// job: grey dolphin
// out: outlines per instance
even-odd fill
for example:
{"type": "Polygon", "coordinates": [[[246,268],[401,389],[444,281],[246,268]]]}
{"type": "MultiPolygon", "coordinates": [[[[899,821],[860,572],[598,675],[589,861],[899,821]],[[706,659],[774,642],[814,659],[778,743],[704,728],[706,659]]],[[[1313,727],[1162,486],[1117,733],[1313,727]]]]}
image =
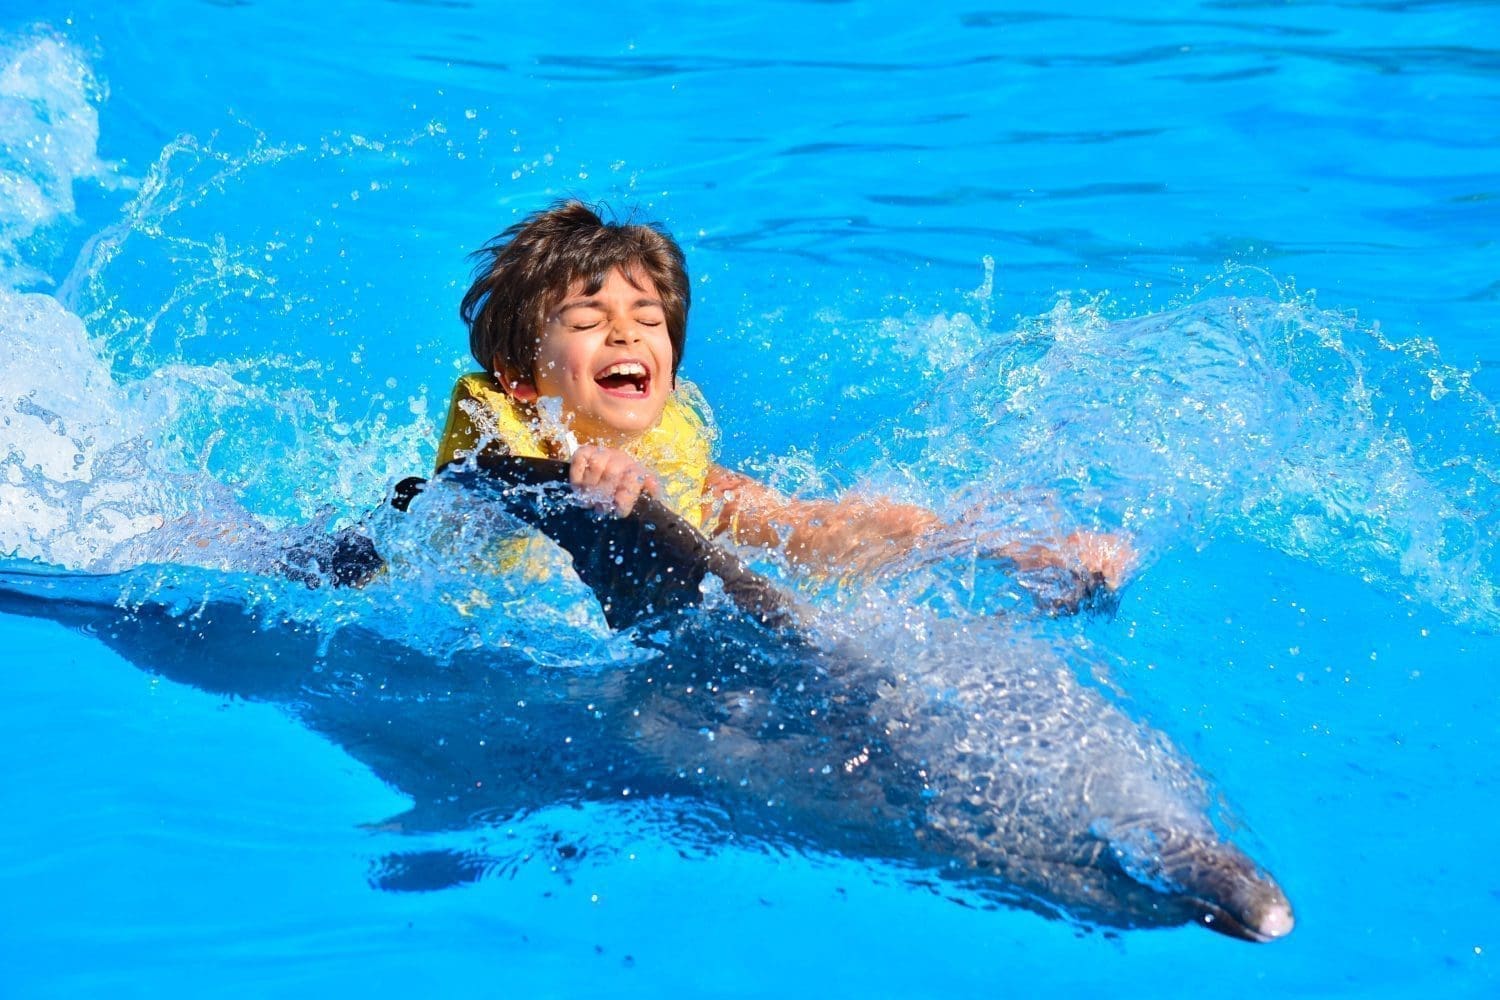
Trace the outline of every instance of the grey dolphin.
{"type": "MultiPolygon", "coordinates": [[[[413,798],[413,807],[387,827],[415,833],[499,823],[547,805],[580,800],[621,801],[621,794],[705,805],[720,831],[903,865],[916,880],[928,872],[988,898],[1087,923],[1124,927],[1164,926],[1192,922],[1247,940],[1267,941],[1291,931],[1291,908],[1275,883],[1207,820],[1205,784],[1185,758],[1077,679],[1053,651],[1000,624],[905,620],[861,640],[774,633],[728,609],[690,610],[639,641],[654,655],[603,671],[545,671],[505,650],[471,651],[444,663],[357,626],[322,634],[315,627],[278,617],[274,607],[216,600],[183,602],[164,594],[120,608],[119,594],[144,592],[139,579],[0,573],[0,611],[51,618],[101,639],[139,667],[211,691],[279,704],[413,798]]],[[[386,859],[379,885],[434,888],[484,871],[483,857],[452,858],[449,870],[420,853],[386,859]]],[[[205,577],[202,591],[223,592],[205,577]]]]}
{"type": "MultiPolygon", "coordinates": [[[[200,687],[280,703],[414,799],[413,809],[391,825],[411,832],[469,827],[479,815],[499,820],[555,802],[649,796],[712,804],[724,829],[936,871],[985,895],[1061,917],[1126,927],[1198,923],[1232,936],[1264,942],[1292,930],[1291,907],[1274,881],[1212,827],[1205,783],[1185,757],[1078,679],[1057,652],[1024,630],[994,619],[945,619],[913,606],[850,618],[808,613],[659,506],[645,501],[631,518],[604,517],[576,505],[565,491],[545,492],[566,472],[554,463],[506,460],[500,502],[563,545],[615,624],[649,622],[635,637],[647,656],[603,671],[541,671],[505,650],[469,651],[443,663],[365,628],[320,629],[279,616],[274,604],[194,599],[189,617],[173,614],[177,597],[130,579],[12,572],[0,574],[0,610],[52,618],[97,636],[142,667],[200,687]],[[718,576],[736,607],[695,608],[708,573],[718,576]],[[143,592],[153,597],[116,608],[120,594],[143,592]]],[[[299,580],[372,567],[369,545],[289,545],[299,580]]],[[[433,885],[466,877],[461,865],[416,879],[433,885]]],[[[199,581],[203,593],[219,591],[212,578],[199,581]]],[[[468,487],[489,490],[470,470],[468,487]]]]}

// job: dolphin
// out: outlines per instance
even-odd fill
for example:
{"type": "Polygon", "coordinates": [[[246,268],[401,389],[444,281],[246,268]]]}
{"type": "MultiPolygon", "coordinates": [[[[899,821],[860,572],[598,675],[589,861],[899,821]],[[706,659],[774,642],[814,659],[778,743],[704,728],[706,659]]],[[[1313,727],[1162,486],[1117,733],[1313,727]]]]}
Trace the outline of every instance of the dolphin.
{"type": "MultiPolygon", "coordinates": [[[[645,503],[629,519],[597,514],[567,498],[565,470],[536,459],[454,476],[562,543],[616,625],[632,625],[640,657],[599,670],[540,670],[511,649],[468,650],[442,660],[359,624],[326,631],[278,611],[274,602],[201,601],[185,616],[167,593],[121,604],[119,595],[143,590],[131,573],[99,577],[40,571],[0,571],[0,611],[52,619],[100,639],[141,668],[205,690],[279,704],[412,799],[412,808],[382,828],[420,834],[502,822],[556,803],[650,799],[694,805],[726,836],[748,836],[891,863],[919,878],[938,876],[982,897],[1085,924],[1129,928],[1197,924],[1239,939],[1268,942],[1292,931],[1292,908],[1274,879],[1212,826],[1206,780],[1164,736],[1133,720],[1076,674],[1047,643],[1002,620],[947,620],[914,607],[851,624],[803,608],[657,504],[645,503]],[[728,601],[701,605],[702,581],[719,579],[728,601]]],[[[388,888],[427,888],[464,881],[485,871],[484,858],[416,853],[385,859],[375,883],[388,888]]],[[[368,562],[369,547],[344,540],[320,547],[296,546],[288,563],[337,581],[359,576],[331,563],[368,562]]]]}

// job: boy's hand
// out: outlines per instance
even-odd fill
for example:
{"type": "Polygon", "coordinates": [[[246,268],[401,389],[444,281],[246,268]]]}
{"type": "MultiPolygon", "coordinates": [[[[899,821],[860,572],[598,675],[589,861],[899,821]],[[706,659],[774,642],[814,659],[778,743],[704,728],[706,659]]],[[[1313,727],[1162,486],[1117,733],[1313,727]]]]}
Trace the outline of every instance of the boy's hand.
{"type": "Polygon", "coordinates": [[[1111,591],[1118,591],[1140,560],[1126,535],[1120,533],[1100,534],[1089,532],[1077,532],[1064,539],[1065,551],[1080,563],[1087,571],[1101,575],[1111,591]]]}
{"type": "Polygon", "coordinates": [[[622,517],[629,515],[642,492],[660,498],[661,490],[659,480],[634,458],[624,451],[596,445],[584,445],[575,452],[570,462],[570,484],[574,490],[585,497],[600,510],[610,511],[622,517]]]}

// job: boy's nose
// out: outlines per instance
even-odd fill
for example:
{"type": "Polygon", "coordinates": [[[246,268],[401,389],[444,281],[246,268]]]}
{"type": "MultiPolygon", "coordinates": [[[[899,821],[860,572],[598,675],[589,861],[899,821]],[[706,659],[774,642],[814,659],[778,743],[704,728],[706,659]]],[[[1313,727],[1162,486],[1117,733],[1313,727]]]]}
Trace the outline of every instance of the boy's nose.
{"type": "Polygon", "coordinates": [[[639,335],[633,325],[627,321],[616,321],[611,324],[610,335],[610,343],[629,343],[639,340],[639,335]]]}

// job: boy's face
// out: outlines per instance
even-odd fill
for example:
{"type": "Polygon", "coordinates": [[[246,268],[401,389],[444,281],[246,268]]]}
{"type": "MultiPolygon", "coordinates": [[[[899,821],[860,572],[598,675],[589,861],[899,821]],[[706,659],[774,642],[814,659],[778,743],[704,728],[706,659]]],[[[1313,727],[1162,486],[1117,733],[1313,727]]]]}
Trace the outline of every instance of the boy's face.
{"type": "Polygon", "coordinates": [[[586,294],[583,281],[575,283],[545,318],[535,365],[535,383],[515,383],[511,392],[519,398],[560,397],[570,429],[583,442],[619,447],[633,442],[657,422],[671,393],[673,352],[659,295],[650,279],[638,274],[639,288],[618,269],[611,271],[596,294],[586,294]]]}

